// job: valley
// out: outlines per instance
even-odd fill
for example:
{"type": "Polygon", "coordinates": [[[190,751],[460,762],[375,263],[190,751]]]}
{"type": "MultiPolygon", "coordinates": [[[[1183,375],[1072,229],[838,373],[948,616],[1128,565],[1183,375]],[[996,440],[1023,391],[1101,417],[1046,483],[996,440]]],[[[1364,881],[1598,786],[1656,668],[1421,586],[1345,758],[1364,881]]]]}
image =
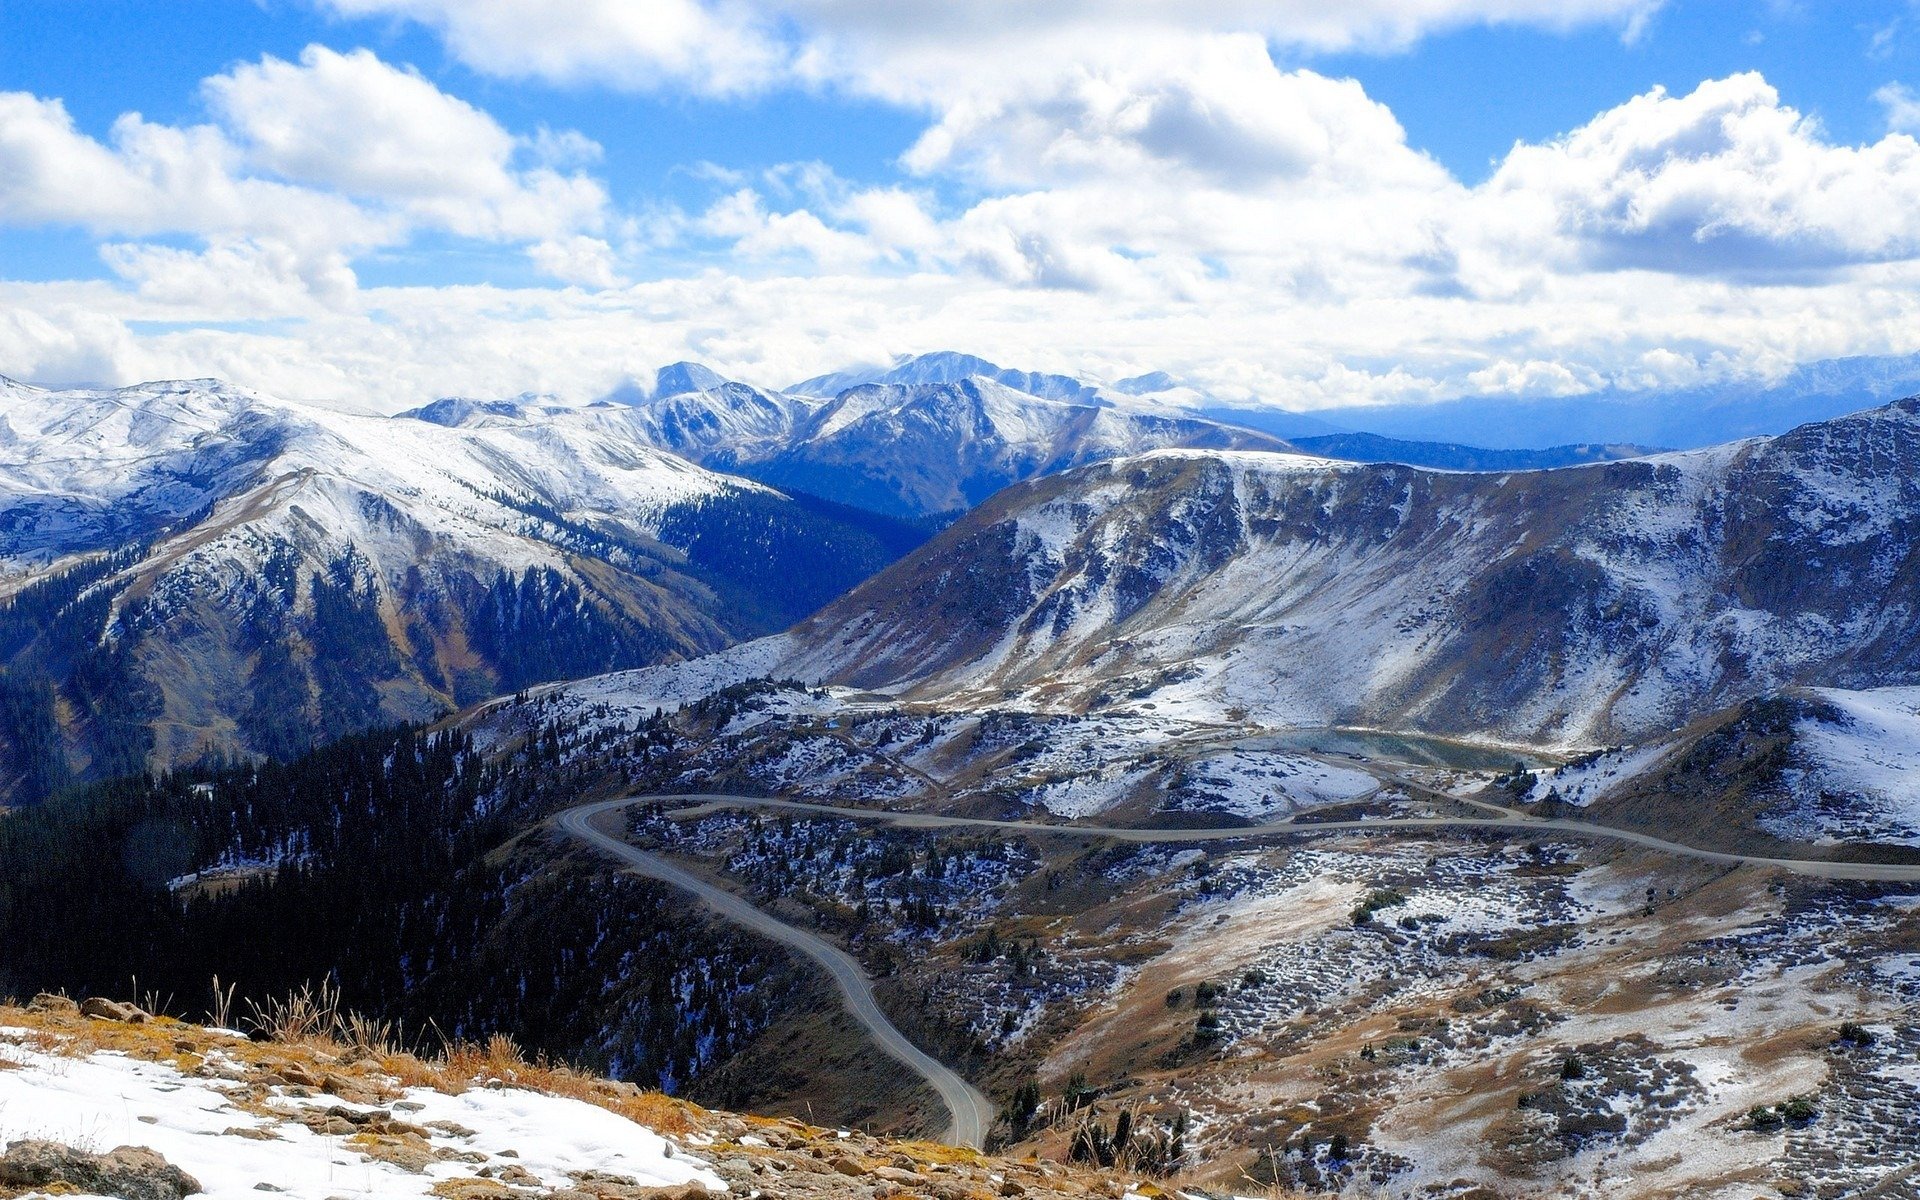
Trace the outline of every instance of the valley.
{"type": "Polygon", "coordinates": [[[921,0],[227,0],[185,5],[0,0],[0,1200],[1920,1200],[1920,0],[1497,0],[936,2],[921,0]]]}
{"type": "Polygon", "coordinates": [[[266,996],[329,977],[380,1020],[468,1039],[511,1028],[529,1049],[714,1105],[1132,1173],[1198,1195],[1847,1197],[1883,1180],[1883,1158],[1917,1153],[1911,1067],[1920,984],[1919,659],[1914,658],[1920,409],[1909,401],[1729,447],[1531,470],[1460,472],[1308,456],[1209,424],[1166,424],[1128,394],[933,355],[879,378],[763,393],[682,364],[620,402],[446,401],[394,418],[342,418],[198,385],[83,401],[145,411],[154,462],[51,500],[21,485],[7,625],[7,758],[21,806],[0,821],[0,988],[104,990],[135,974],[163,997],[201,992],[213,976],[266,996]],[[909,459],[985,474],[886,473],[909,459]],[[262,741],[268,699],[287,735],[262,741]]]}

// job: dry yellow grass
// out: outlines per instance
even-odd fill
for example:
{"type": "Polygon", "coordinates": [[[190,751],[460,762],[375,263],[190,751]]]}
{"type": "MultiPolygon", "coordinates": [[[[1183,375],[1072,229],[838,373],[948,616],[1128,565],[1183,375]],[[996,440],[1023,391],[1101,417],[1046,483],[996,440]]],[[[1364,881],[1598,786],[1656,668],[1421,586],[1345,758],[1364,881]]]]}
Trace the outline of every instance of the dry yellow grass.
{"type": "Polygon", "coordinates": [[[352,1081],[375,1093],[422,1086],[451,1096],[476,1086],[503,1086],[527,1089],[590,1103],[664,1134],[688,1133],[700,1127],[703,1110],[687,1102],[627,1084],[601,1079],[540,1057],[529,1059],[511,1038],[497,1035],[483,1043],[453,1042],[431,1058],[395,1047],[385,1026],[339,1012],[336,995],[323,991],[298,993],[284,1001],[252,1007],[262,1031],[277,1027],[291,1036],[250,1042],[162,1015],[140,1024],[126,1024],[61,1013],[31,1011],[13,1004],[0,1005],[0,1024],[22,1030],[11,1039],[31,1050],[51,1056],[82,1057],[104,1049],[174,1065],[186,1073],[197,1073],[216,1048],[225,1056],[260,1071],[316,1079],[331,1092],[352,1081]]]}

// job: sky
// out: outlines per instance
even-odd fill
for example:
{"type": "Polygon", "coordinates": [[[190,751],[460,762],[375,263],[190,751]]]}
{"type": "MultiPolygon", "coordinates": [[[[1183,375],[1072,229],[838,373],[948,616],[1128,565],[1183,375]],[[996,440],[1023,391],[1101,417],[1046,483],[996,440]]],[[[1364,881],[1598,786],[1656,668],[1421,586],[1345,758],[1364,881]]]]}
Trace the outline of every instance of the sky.
{"type": "Polygon", "coordinates": [[[389,411],[445,395],[595,397],[680,358],[768,387],[909,353],[958,348],[1013,366],[1110,380],[1161,369],[1228,402],[1293,409],[1670,390],[1779,377],[1800,362],[1920,352],[1920,3],[1906,0],[1242,0],[432,0],[0,0],[0,374],[43,384],[215,376],[283,396],[389,411]]]}

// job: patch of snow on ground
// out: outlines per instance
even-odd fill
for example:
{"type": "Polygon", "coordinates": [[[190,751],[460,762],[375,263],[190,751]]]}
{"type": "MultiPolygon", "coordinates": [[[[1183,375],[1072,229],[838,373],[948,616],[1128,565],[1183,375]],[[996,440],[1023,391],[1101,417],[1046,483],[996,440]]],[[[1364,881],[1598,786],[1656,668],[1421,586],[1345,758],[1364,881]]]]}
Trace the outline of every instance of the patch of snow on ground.
{"type": "Polygon", "coordinates": [[[1649,771],[1663,759],[1671,747],[1664,744],[1608,750],[1581,762],[1538,773],[1534,799],[1543,798],[1549,790],[1557,792],[1563,801],[1581,807],[1589,806],[1615,788],[1649,771]]]}
{"type": "Polygon", "coordinates": [[[1821,815],[1826,832],[1851,838],[1920,845],[1920,688],[1906,687],[1851,691],[1821,689],[1812,694],[1839,710],[1843,719],[1837,724],[1808,718],[1796,726],[1796,757],[1807,772],[1798,789],[1804,796],[1837,796],[1841,812],[1821,815]]]}
{"type": "Polygon", "coordinates": [[[1152,769],[1126,765],[1106,764],[1088,772],[1038,786],[1027,793],[1030,802],[1045,808],[1056,816],[1073,819],[1095,815],[1117,805],[1153,773],[1152,769]]]}
{"type": "MultiPolygon", "coordinates": [[[[0,1143],[41,1138],[99,1154],[121,1146],[148,1147],[199,1181],[208,1200],[256,1200],[266,1185],[297,1200],[317,1200],[346,1195],[386,1198],[429,1197],[435,1183],[474,1175],[474,1163],[433,1163],[420,1174],[360,1156],[343,1137],[320,1135],[293,1121],[278,1123],[242,1110],[222,1091],[167,1064],[141,1061],[108,1051],[77,1059],[53,1056],[19,1045],[0,1045],[0,1057],[17,1065],[0,1072],[0,1143]],[[278,1136],[271,1141],[228,1131],[269,1129],[278,1136]]],[[[473,1089],[457,1097],[410,1088],[396,1111],[417,1126],[447,1121],[474,1131],[472,1137],[435,1137],[460,1150],[482,1153],[499,1168],[518,1163],[555,1190],[573,1186],[568,1172],[598,1170],[631,1177],[644,1186],[672,1186],[697,1181],[715,1191],[725,1185],[699,1161],[673,1152],[662,1136],[592,1104],[515,1089],[473,1089]]]]}
{"type": "Polygon", "coordinates": [[[1236,749],[1207,757],[1191,765],[1177,802],[1181,808],[1223,812],[1255,820],[1276,817],[1304,807],[1357,800],[1377,793],[1380,781],[1365,771],[1329,764],[1311,757],[1236,749]]]}

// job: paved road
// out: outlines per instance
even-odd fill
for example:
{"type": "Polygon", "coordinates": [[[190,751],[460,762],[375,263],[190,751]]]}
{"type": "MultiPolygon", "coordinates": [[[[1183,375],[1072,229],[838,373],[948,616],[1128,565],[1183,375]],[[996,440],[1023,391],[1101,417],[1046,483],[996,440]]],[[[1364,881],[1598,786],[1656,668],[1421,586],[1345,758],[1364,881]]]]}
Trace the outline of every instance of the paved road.
{"type": "Polygon", "coordinates": [[[1885,864],[1778,858],[1721,852],[1695,847],[1635,831],[1570,819],[1548,819],[1523,816],[1397,818],[1339,821],[1281,821],[1238,827],[1186,828],[1139,828],[959,817],[880,810],[774,798],[694,793],[635,797],[612,804],[654,803],[686,806],[675,815],[692,816],[725,809],[751,807],[799,811],[812,814],[882,822],[909,828],[968,828],[1108,838],[1139,843],[1194,843],[1258,837],[1297,836],[1332,831],[1381,831],[1462,828],[1485,829],[1528,834],[1554,834],[1591,839],[1623,842],[1673,855],[1724,865],[1777,868],[1805,876],[1838,880],[1920,882],[1920,864],[1885,864]]]}
{"type": "Polygon", "coordinates": [[[946,1140],[957,1145],[980,1148],[993,1119],[993,1105],[984,1095],[956,1073],[915,1046],[888,1020],[876,1001],[872,987],[855,958],[813,933],[780,921],[732,893],[711,884],[665,860],[599,830],[593,823],[597,817],[651,798],[631,798],[602,802],[568,810],[556,818],[559,829],[628,864],[636,872],[692,893],[726,919],[805,954],[827,970],[849,1009],[882,1051],[927,1081],[952,1116],[946,1140]]]}

